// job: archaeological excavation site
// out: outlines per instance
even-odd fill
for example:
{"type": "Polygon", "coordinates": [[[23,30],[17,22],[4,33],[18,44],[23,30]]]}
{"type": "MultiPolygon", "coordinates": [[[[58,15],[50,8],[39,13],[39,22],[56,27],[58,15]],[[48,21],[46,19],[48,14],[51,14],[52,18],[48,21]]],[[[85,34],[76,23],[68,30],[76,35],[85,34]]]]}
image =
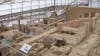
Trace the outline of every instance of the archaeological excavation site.
{"type": "Polygon", "coordinates": [[[0,56],[100,56],[100,0],[0,0],[0,56]]]}

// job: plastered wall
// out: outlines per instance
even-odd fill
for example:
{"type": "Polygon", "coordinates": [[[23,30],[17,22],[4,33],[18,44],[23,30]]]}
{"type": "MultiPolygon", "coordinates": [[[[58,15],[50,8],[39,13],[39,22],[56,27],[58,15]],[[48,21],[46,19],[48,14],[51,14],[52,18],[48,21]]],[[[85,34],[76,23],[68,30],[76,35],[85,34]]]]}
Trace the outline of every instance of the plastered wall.
{"type": "Polygon", "coordinates": [[[95,13],[100,13],[100,8],[94,8],[82,7],[74,7],[76,8],[71,9],[68,14],[68,16],[69,20],[68,18],[69,21],[72,20],[78,19],[80,16],[81,15],[84,13],[90,13],[88,12],[95,13]]]}

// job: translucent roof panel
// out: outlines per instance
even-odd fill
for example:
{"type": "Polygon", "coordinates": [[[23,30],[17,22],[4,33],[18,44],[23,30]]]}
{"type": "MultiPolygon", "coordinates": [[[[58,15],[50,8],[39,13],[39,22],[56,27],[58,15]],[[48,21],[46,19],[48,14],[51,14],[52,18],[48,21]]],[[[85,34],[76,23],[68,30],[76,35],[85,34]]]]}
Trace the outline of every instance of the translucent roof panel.
{"type": "MultiPolygon", "coordinates": [[[[4,3],[0,5],[0,16],[2,16],[2,15],[11,14],[11,13],[17,13],[17,12],[21,12],[21,11],[28,11],[28,10],[38,9],[38,8],[44,8],[44,7],[54,6],[54,0],[12,0],[9,2],[8,3],[4,3]],[[9,3],[12,2],[12,3],[9,3]]],[[[72,4],[81,4],[81,3],[88,3],[88,0],[55,0],[56,5],[68,5],[68,4],[72,3],[72,4]]],[[[92,0],[90,1],[91,3],[89,3],[89,5],[90,7],[100,7],[100,2],[98,2],[99,0],[92,0]],[[92,2],[91,1],[92,1],[92,2]]],[[[1,0],[2,1],[2,0],[1,0]]]]}
{"type": "MultiPolygon", "coordinates": [[[[34,0],[31,2],[31,0],[13,0],[12,2],[14,3],[9,3],[1,4],[0,7],[1,8],[0,11],[0,15],[4,15],[9,14],[12,12],[13,13],[21,12],[22,10],[25,11],[29,10],[34,9],[42,8],[52,6],[54,5],[54,0],[40,0],[41,1],[36,0],[38,1],[34,0]],[[23,1],[25,2],[22,2],[23,1]]],[[[71,3],[71,0],[69,1],[66,0],[66,3],[65,0],[55,0],[56,1],[56,5],[64,5],[69,3],[70,1],[71,3]]]]}

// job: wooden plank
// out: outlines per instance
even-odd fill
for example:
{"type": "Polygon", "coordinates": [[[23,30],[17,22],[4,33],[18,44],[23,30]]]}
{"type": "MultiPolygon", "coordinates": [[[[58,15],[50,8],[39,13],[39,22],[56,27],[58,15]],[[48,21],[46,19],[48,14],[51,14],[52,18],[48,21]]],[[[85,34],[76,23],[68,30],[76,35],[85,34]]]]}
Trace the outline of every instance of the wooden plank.
{"type": "Polygon", "coordinates": [[[44,36],[48,35],[58,30],[56,29],[58,28],[54,28],[46,32],[44,32],[44,33],[37,36],[35,36],[29,39],[27,39],[17,44],[22,45],[25,43],[29,43],[33,41],[35,41],[43,37],[44,36]]]}

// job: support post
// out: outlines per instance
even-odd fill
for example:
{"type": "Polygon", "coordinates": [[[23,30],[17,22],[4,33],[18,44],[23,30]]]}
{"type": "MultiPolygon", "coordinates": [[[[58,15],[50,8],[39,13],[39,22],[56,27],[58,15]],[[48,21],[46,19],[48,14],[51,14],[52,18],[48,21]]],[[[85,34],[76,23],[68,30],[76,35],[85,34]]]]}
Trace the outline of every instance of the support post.
{"type": "Polygon", "coordinates": [[[20,21],[22,18],[22,16],[19,16],[18,19],[18,23],[19,31],[21,31],[21,26],[20,21]]]}

